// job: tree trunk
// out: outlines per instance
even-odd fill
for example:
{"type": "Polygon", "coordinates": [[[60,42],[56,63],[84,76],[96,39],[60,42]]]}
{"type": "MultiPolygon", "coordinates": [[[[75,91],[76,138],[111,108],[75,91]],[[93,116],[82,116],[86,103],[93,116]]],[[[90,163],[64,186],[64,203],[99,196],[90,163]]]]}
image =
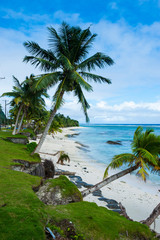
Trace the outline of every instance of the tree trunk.
{"type": "Polygon", "coordinates": [[[116,174],[112,175],[112,176],[107,178],[93,186],[81,192],[82,196],[85,197],[91,193],[99,189],[115,180],[121,177],[122,177],[127,174],[132,172],[137,169],[138,169],[138,167],[140,166],[136,165],[132,167],[131,167],[116,174]]]}
{"type": "Polygon", "coordinates": [[[21,129],[23,120],[24,119],[25,111],[24,109],[19,125],[16,133],[17,135],[21,129]]]}
{"type": "Polygon", "coordinates": [[[47,135],[52,122],[57,111],[57,110],[55,107],[51,113],[49,120],[47,123],[47,124],[43,133],[38,144],[36,148],[31,154],[32,155],[35,153],[39,153],[41,147],[46,137],[46,135],[47,135]]]}
{"type": "Polygon", "coordinates": [[[14,129],[12,133],[12,135],[15,135],[16,134],[16,130],[18,123],[19,118],[23,105],[22,103],[19,108],[18,113],[17,115],[15,124],[14,129]]]}
{"type": "Polygon", "coordinates": [[[150,215],[146,220],[141,221],[141,223],[146,224],[148,226],[150,226],[160,214],[160,202],[154,209],[150,215]]]}
{"type": "MultiPolygon", "coordinates": [[[[30,154],[33,155],[35,153],[39,153],[41,147],[47,135],[52,122],[56,113],[58,109],[56,104],[55,105],[52,111],[50,116],[49,121],[48,121],[46,126],[44,132],[43,132],[39,142],[37,146],[33,152],[30,154]]],[[[60,102],[61,102],[64,94],[64,93],[63,89],[60,93],[60,94],[59,98],[58,98],[56,103],[59,101],[60,102]]]]}

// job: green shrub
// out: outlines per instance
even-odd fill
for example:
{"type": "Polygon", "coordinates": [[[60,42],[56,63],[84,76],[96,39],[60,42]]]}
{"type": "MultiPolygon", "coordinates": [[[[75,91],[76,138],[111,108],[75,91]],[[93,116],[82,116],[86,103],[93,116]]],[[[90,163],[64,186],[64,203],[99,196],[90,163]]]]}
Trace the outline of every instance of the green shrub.
{"type": "Polygon", "coordinates": [[[31,153],[34,151],[37,146],[37,143],[36,142],[32,142],[28,144],[27,145],[27,151],[29,151],[31,153]]]}

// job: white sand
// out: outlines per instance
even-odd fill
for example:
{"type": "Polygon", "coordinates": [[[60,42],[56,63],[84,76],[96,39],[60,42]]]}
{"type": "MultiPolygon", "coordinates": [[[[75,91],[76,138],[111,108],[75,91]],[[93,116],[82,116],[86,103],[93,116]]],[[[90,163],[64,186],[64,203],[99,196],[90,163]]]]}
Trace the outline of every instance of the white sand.
{"type": "MultiPolygon", "coordinates": [[[[65,128],[62,133],[57,133],[54,138],[50,135],[48,135],[40,151],[46,154],[40,154],[42,159],[48,159],[53,161],[57,169],[68,170],[66,171],[76,172],[76,175],[81,176],[82,180],[90,184],[94,184],[99,182],[102,180],[104,172],[106,165],[94,161],[88,158],[84,151],[77,147],[82,147],[72,139],[65,137],[66,134],[75,134],[72,130],[77,128],[65,128]],[[65,162],[65,165],[56,164],[57,160],[57,156],[53,156],[49,155],[48,154],[54,154],[61,150],[65,151],[69,156],[71,160],[70,163],[65,162]]],[[[121,202],[126,209],[127,213],[129,217],[136,221],[140,221],[146,219],[157,205],[159,204],[160,200],[160,193],[158,190],[158,186],[153,186],[153,184],[149,182],[145,183],[133,175],[126,175],[126,176],[107,185],[102,188],[102,195],[107,198],[116,200],[117,202],[121,202]]],[[[85,201],[89,201],[97,203],[97,205],[102,206],[106,206],[106,203],[98,200],[99,199],[91,194],[84,198],[85,201]]],[[[160,215],[156,222],[155,230],[160,234],[160,215]]],[[[109,171],[109,176],[116,172],[121,171],[119,170],[115,171],[109,171]]],[[[83,188],[79,189],[83,191],[83,188]]],[[[151,227],[153,229],[153,223],[151,227]]]]}

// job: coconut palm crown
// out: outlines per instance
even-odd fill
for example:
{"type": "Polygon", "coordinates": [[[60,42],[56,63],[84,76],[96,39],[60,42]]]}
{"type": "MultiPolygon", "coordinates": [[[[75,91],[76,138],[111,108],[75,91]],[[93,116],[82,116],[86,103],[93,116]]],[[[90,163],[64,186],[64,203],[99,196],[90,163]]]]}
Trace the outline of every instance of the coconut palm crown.
{"type": "Polygon", "coordinates": [[[52,27],[48,27],[49,35],[49,51],[42,48],[36,43],[32,41],[28,41],[23,44],[32,56],[24,56],[24,62],[29,62],[36,67],[40,67],[40,69],[46,73],[37,76],[38,81],[36,87],[39,88],[48,88],[57,85],[57,89],[53,97],[54,107],[49,121],[39,143],[39,147],[40,146],[46,135],[48,131],[56,112],[64,102],[64,93],[68,92],[72,92],[78,98],[78,102],[81,103],[83,111],[85,115],[87,121],[89,121],[87,109],[89,109],[89,105],[84,95],[83,90],[84,89],[87,91],[92,91],[92,86],[87,82],[91,81],[110,84],[111,82],[108,78],[91,73],[96,67],[103,68],[108,65],[110,66],[114,63],[112,59],[108,56],[100,52],[98,52],[87,58],[89,52],[97,35],[90,32],[90,28],[83,30],[79,27],[70,27],[67,23],[63,22],[58,32],[52,27]]]}
{"type": "Polygon", "coordinates": [[[108,174],[108,169],[110,168],[114,169],[119,167],[123,165],[128,165],[128,167],[136,166],[138,171],[137,170],[137,175],[141,177],[146,182],[146,178],[149,174],[148,173],[149,170],[156,171],[160,171],[159,155],[160,153],[160,136],[155,135],[153,129],[147,129],[144,133],[142,127],[138,127],[134,133],[133,142],[131,143],[132,153],[127,153],[116,155],[114,156],[112,161],[108,166],[105,171],[104,176],[104,178],[106,178],[108,174]]]}

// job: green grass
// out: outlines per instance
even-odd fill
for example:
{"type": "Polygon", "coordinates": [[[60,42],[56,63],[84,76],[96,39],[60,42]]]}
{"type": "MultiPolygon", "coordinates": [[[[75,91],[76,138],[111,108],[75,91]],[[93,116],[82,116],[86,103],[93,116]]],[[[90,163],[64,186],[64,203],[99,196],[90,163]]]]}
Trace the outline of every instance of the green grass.
{"type": "Polygon", "coordinates": [[[77,232],[82,234],[89,240],[105,240],[110,239],[108,240],[123,239],[153,239],[154,234],[150,231],[148,227],[137,222],[132,222],[121,216],[117,213],[110,211],[103,207],[98,207],[95,203],[83,202],[76,203],[72,203],[67,205],[61,205],[54,207],[48,207],[48,211],[50,214],[51,220],[57,221],[57,222],[65,218],[71,220],[74,224],[77,232]]]}
{"type": "MultiPolygon", "coordinates": [[[[32,162],[38,162],[41,160],[36,156],[32,157],[26,149],[26,146],[21,144],[16,144],[3,140],[12,133],[0,131],[0,240],[45,240],[45,236],[44,229],[47,223],[51,220],[58,222],[62,219],[67,218],[73,222],[76,229],[76,232],[84,235],[86,240],[128,239],[154,239],[153,235],[147,226],[135,222],[131,222],[122,217],[118,214],[101,207],[98,207],[95,203],[82,202],[70,204],[63,206],[46,206],[39,200],[32,188],[40,185],[41,179],[40,177],[33,176],[21,172],[13,171],[10,167],[14,164],[13,159],[20,159],[32,162]],[[126,237],[128,231],[129,238],[126,237]],[[140,235],[140,238],[136,237],[140,235]]],[[[61,181],[55,179],[50,181],[53,186],[57,184],[63,186],[66,182],[66,177],[60,177],[61,181]]],[[[50,228],[55,228],[52,224],[50,228]]]]}

